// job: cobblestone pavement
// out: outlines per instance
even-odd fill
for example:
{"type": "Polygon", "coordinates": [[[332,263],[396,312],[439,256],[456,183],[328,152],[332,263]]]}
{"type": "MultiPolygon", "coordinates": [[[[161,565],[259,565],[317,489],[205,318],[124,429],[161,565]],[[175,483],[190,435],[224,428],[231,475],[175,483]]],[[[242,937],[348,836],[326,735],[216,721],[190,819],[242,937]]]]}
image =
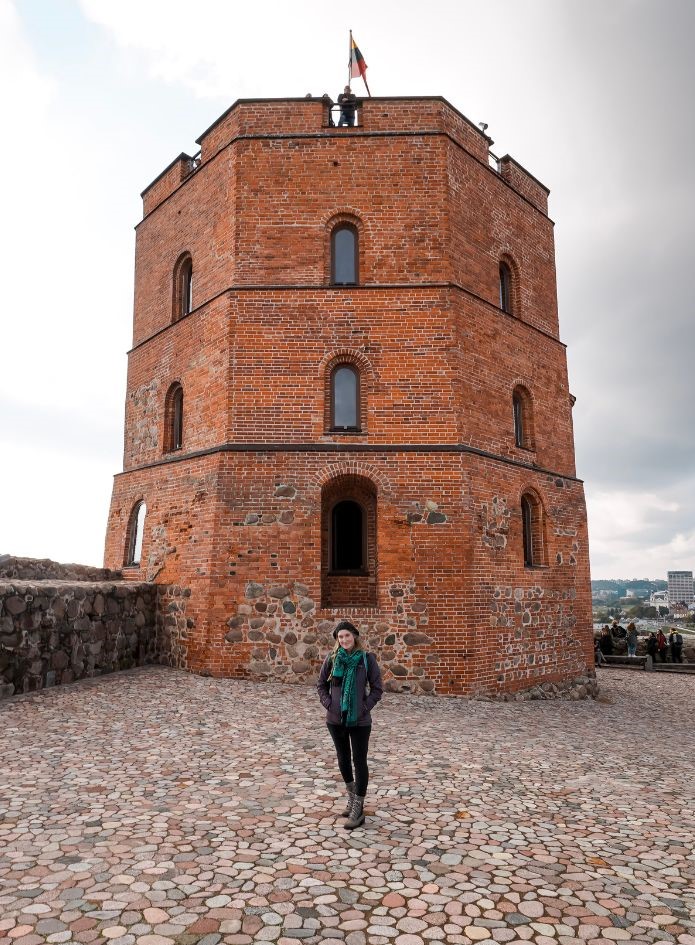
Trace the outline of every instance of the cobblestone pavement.
{"type": "Polygon", "coordinates": [[[276,942],[280,945],[341,941],[349,945],[420,945],[427,942],[640,943],[674,942],[695,945],[695,830],[693,701],[695,678],[615,670],[602,671],[602,701],[502,703],[387,695],[376,711],[370,751],[371,776],[366,825],[350,834],[337,816],[343,804],[332,748],[315,693],[307,688],[202,678],[163,668],[149,668],[10,699],[0,705],[3,742],[0,801],[0,945],[73,942],[153,945],[276,942]]]}

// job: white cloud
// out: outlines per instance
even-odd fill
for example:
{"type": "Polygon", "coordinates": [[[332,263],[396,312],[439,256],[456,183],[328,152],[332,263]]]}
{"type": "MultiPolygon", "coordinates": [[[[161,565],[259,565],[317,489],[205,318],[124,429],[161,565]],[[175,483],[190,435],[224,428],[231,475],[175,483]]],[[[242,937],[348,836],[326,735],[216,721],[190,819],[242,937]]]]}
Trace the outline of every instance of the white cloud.
{"type": "Polygon", "coordinates": [[[690,526],[686,511],[678,501],[651,493],[631,492],[625,490],[593,492],[588,489],[587,494],[592,572],[593,577],[637,576],[665,578],[668,569],[692,569],[695,558],[695,527],[682,530],[684,524],[690,526]],[[670,536],[664,541],[664,533],[670,536]]]}
{"type": "MultiPolygon", "coordinates": [[[[8,0],[0,0],[0,86],[4,89],[1,134],[11,136],[16,145],[21,142],[22,135],[44,119],[57,94],[56,84],[41,72],[32,51],[23,34],[21,24],[14,5],[8,0]],[[10,89],[21,89],[21,95],[9,94],[10,89]]],[[[3,150],[11,145],[9,140],[3,143],[3,150]]]]}
{"type": "MultiPolygon", "coordinates": [[[[287,86],[311,89],[311,78],[323,72],[321,61],[328,53],[326,38],[327,15],[325,3],[317,1],[298,4],[258,3],[249,6],[216,0],[197,0],[194,16],[190,3],[179,0],[119,0],[79,0],[85,15],[93,22],[105,28],[122,49],[137,52],[144,57],[149,75],[154,79],[186,85],[201,97],[228,97],[231,101],[238,97],[267,94],[273,85],[278,95],[287,94],[287,86]],[[307,35],[321,32],[324,41],[306,42],[307,35]]],[[[347,62],[347,41],[344,37],[344,57],[347,62]]]]}
{"type": "Polygon", "coordinates": [[[597,523],[597,529],[592,534],[592,540],[597,542],[610,541],[641,533],[653,518],[653,513],[676,513],[679,509],[678,503],[651,493],[645,493],[621,491],[602,491],[590,494],[587,498],[587,503],[590,520],[597,523]]]}

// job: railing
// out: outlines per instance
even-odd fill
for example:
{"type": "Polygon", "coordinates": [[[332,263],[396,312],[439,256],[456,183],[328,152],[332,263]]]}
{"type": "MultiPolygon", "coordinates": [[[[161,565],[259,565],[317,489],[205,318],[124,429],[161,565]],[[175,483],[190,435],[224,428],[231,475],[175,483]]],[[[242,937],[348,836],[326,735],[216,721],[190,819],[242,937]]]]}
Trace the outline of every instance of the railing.
{"type": "Polygon", "coordinates": [[[661,671],[676,673],[686,673],[691,674],[695,673],[695,663],[664,661],[660,659],[656,660],[650,655],[630,656],[618,654],[616,655],[603,655],[601,659],[596,661],[596,667],[607,666],[615,666],[622,668],[640,669],[648,672],[661,671]]]}
{"type": "Polygon", "coordinates": [[[326,126],[331,127],[360,127],[362,124],[362,117],[361,113],[362,103],[358,101],[348,109],[344,109],[342,105],[337,103],[333,103],[328,106],[326,114],[326,126]]]}
{"type": "Polygon", "coordinates": [[[488,162],[490,167],[497,173],[501,173],[501,167],[500,160],[492,151],[488,151],[488,162]]]}
{"type": "Polygon", "coordinates": [[[201,161],[201,151],[199,150],[198,152],[188,159],[187,164],[185,170],[185,176],[186,178],[191,175],[197,171],[200,165],[201,161]]]}

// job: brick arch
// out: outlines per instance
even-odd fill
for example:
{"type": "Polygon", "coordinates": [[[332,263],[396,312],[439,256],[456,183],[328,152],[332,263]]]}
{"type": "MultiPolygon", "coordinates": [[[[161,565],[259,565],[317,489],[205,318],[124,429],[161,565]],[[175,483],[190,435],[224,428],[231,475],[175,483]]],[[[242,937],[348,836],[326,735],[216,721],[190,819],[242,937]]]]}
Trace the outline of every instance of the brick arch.
{"type": "Polygon", "coordinates": [[[334,229],[341,224],[350,224],[357,230],[358,254],[358,284],[366,282],[367,261],[369,257],[367,251],[367,230],[359,211],[353,208],[342,208],[337,210],[335,209],[323,217],[322,224],[324,231],[323,245],[324,249],[324,284],[332,285],[331,258],[331,236],[334,229]]]}
{"type": "Polygon", "coordinates": [[[369,480],[376,488],[378,498],[392,493],[392,484],[379,468],[369,463],[359,460],[340,460],[333,463],[328,462],[322,469],[318,470],[310,480],[308,484],[311,491],[322,492],[325,486],[332,481],[344,476],[357,476],[369,480]]]}
{"type": "Polygon", "coordinates": [[[357,369],[359,377],[359,421],[360,431],[366,434],[368,425],[368,406],[372,400],[374,388],[374,373],[372,365],[368,358],[359,350],[346,348],[328,353],[322,360],[319,367],[319,380],[323,393],[323,432],[331,432],[331,380],[333,371],[340,365],[344,364],[353,366],[357,369]]]}
{"type": "Polygon", "coordinates": [[[511,308],[511,314],[515,316],[519,317],[521,312],[521,269],[514,256],[511,252],[506,249],[498,255],[498,269],[503,264],[507,266],[509,270],[511,278],[511,290],[510,294],[511,308]]]}
{"type": "Polygon", "coordinates": [[[371,478],[351,471],[328,477],[321,489],[321,600],[323,608],[375,607],[377,602],[378,553],[377,548],[377,518],[378,496],[377,487],[371,478]],[[358,563],[340,563],[341,547],[344,554],[346,548],[360,547],[358,563]],[[341,519],[341,507],[348,507],[346,517],[341,519]]]}

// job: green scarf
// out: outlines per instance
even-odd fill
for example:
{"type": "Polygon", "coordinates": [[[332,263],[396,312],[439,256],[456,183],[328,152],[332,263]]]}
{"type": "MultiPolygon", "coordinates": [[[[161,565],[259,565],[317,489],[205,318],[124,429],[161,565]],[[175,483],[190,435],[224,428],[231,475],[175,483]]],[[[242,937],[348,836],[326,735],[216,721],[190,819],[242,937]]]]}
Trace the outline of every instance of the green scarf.
{"type": "Polygon", "coordinates": [[[354,726],[357,721],[360,708],[357,703],[358,696],[356,682],[356,670],[363,657],[363,650],[356,650],[349,653],[341,646],[335,656],[332,671],[332,678],[342,679],[341,710],[341,721],[347,726],[354,726]]]}

